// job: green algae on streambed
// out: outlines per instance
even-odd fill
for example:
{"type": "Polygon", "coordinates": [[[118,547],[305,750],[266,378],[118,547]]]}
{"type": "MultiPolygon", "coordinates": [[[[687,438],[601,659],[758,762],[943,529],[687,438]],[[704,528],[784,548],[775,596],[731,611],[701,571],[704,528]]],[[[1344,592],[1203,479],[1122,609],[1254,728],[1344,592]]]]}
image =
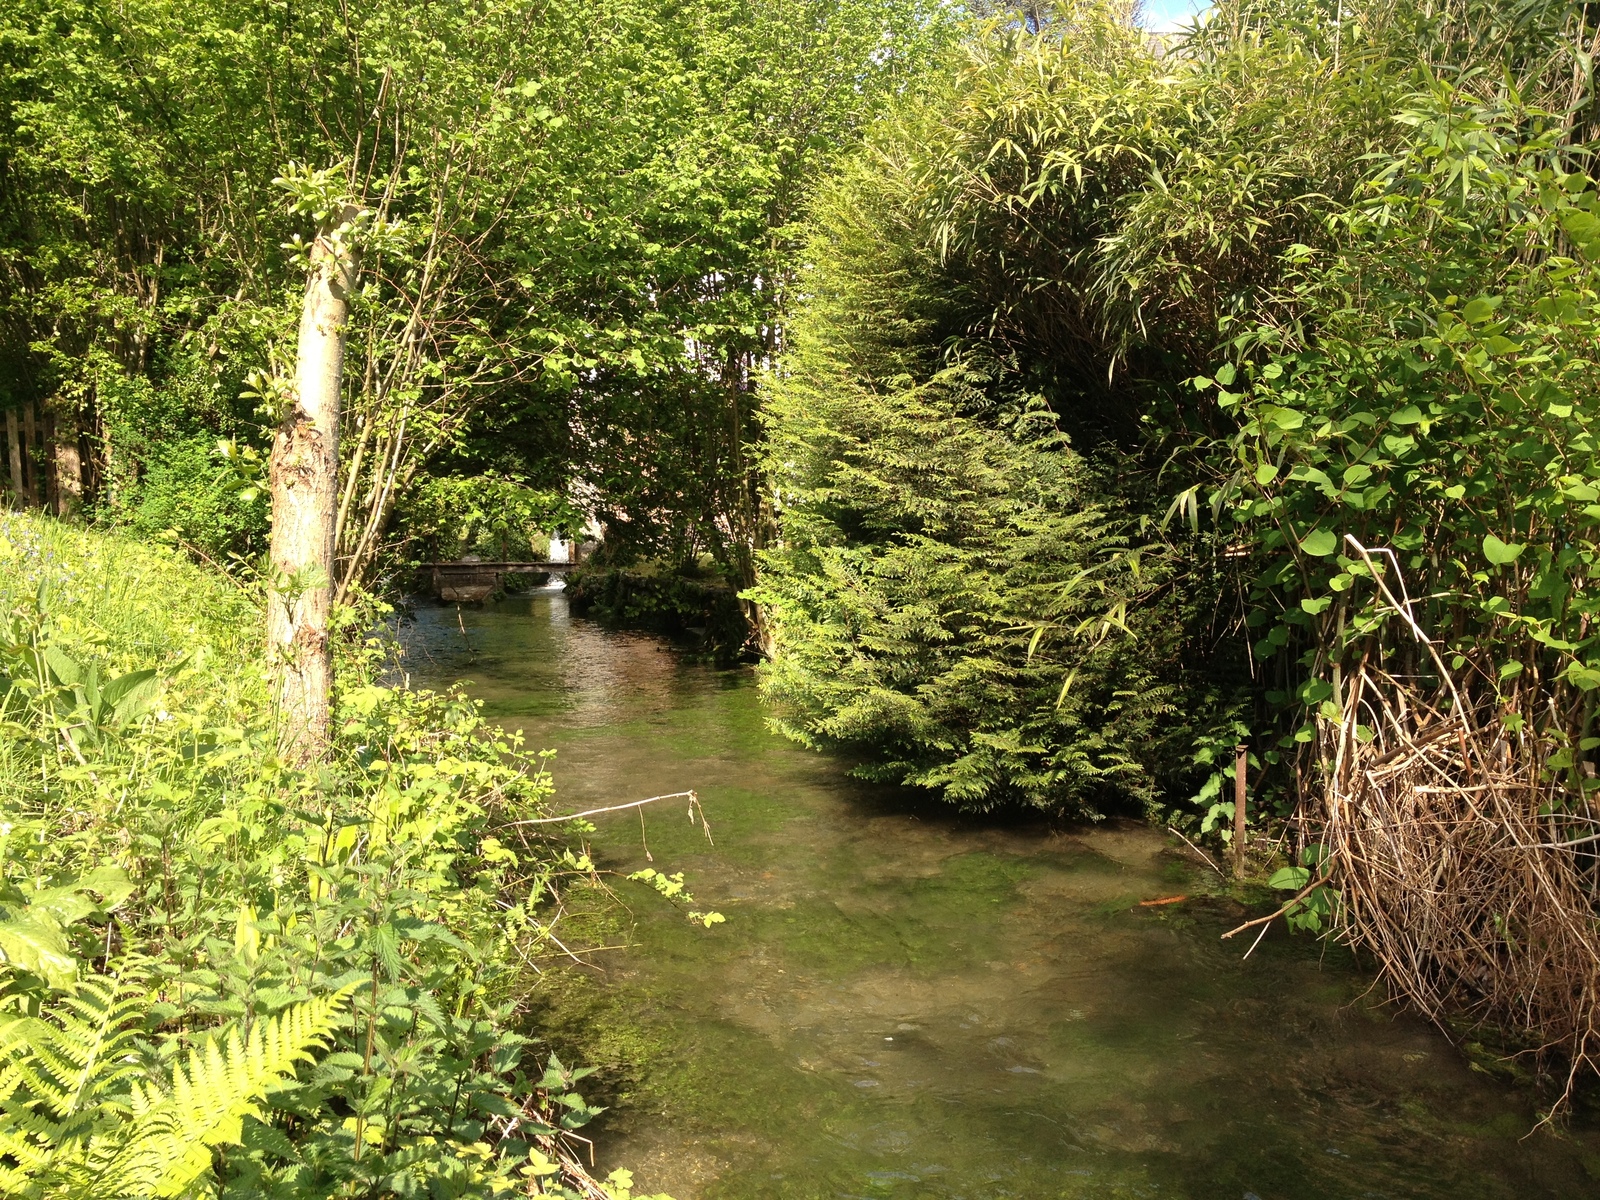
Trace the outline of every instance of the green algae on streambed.
{"type": "MultiPolygon", "coordinates": [[[[677,804],[647,810],[642,831],[657,869],[685,871],[698,905],[728,918],[708,931],[641,884],[614,883],[633,915],[570,893],[573,928],[630,948],[596,954],[597,970],[550,968],[540,986],[546,1027],[561,1053],[604,1066],[592,1095],[614,1106],[595,1129],[603,1165],[629,1165],[641,1188],[688,1200],[851,1198],[1228,1198],[1580,1197],[1600,1194],[1600,1131],[1584,1111],[1564,1130],[1534,1132],[1537,1096],[1477,1071],[1432,1028],[1380,1005],[1345,953],[1274,928],[1248,960],[1217,936],[1242,914],[1165,835],[1132,822],[1079,827],[962,818],[850,780],[841,764],[794,747],[767,731],[750,673],[685,664],[659,639],[613,632],[571,617],[558,589],[461,612],[424,607],[403,633],[413,683],[467,682],[493,718],[558,751],[552,767],[563,812],[695,788],[717,839],[711,847],[677,804]],[[1195,900],[1144,908],[1137,901],[1183,893],[1195,900]]],[[[638,810],[598,817],[592,850],[600,864],[624,874],[648,866],[638,810]]]]}

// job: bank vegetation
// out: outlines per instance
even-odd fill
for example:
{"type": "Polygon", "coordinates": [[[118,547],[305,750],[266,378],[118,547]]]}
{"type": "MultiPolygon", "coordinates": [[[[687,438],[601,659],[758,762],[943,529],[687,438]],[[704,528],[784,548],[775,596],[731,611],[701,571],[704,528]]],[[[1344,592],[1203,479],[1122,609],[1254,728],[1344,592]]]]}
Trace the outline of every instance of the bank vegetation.
{"type": "Polygon", "coordinates": [[[1600,812],[1594,808],[1600,467],[1595,460],[1597,199],[1592,58],[1600,31],[1582,4],[1225,1],[1176,38],[1146,37],[1118,4],[1064,3],[1001,18],[957,48],[947,74],[900,102],[815,202],[805,292],[766,396],[768,456],[782,536],[764,555],[760,588],[775,652],[764,685],[792,737],[862,755],[866,775],[925,787],[972,809],[1019,803],[1093,816],[1133,798],[1194,837],[1231,837],[1234,745],[1248,744],[1252,829],[1289,831],[1293,860],[1275,874],[1297,924],[1331,930],[1365,951],[1397,994],[1437,1020],[1484,1023],[1559,1061],[1570,1090],[1600,1052],[1600,812]]]}

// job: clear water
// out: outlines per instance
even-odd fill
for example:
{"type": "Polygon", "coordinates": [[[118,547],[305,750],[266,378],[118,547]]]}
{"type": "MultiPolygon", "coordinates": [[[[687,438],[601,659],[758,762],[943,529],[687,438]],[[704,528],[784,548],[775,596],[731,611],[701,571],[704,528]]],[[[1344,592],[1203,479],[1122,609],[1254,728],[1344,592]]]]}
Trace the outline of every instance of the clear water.
{"type": "MultiPolygon", "coordinates": [[[[407,668],[416,684],[465,680],[495,719],[552,748],[561,812],[691,788],[700,792],[717,844],[709,847],[679,806],[647,813],[643,833],[657,868],[685,871],[699,907],[721,910],[728,922],[706,931],[639,884],[612,882],[635,916],[627,949],[597,953],[593,972],[549,973],[553,1018],[604,1071],[599,1078],[617,1104],[600,1128],[601,1165],[628,1164],[642,1188],[687,1200],[851,1198],[1110,1198],[1600,1197],[1600,1137],[1584,1113],[1563,1133],[1535,1132],[1535,1094],[1476,1070],[1433,1029],[1378,1005],[1365,980],[1340,953],[1274,929],[1250,958],[1217,936],[1242,915],[1163,834],[1132,823],[1085,828],[963,820],[849,780],[840,764],[795,748],[767,731],[750,674],[687,665],[657,639],[606,631],[570,616],[558,590],[470,610],[422,609],[406,632],[407,668]],[[1178,894],[1196,899],[1152,908],[1137,902],[1178,894]]],[[[636,811],[597,819],[594,853],[623,874],[647,865],[636,811]]]]}

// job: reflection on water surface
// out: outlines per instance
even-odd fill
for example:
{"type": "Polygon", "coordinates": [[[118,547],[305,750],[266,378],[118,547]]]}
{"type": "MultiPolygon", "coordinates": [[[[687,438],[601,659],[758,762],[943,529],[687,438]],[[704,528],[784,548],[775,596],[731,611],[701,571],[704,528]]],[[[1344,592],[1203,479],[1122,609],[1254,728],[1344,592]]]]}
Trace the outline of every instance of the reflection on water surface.
{"type": "MultiPolygon", "coordinates": [[[[412,682],[435,685],[464,678],[494,718],[559,751],[553,767],[561,807],[568,811],[689,788],[699,790],[718,842],[711,849],[676,811],[647,818],[656,866],[686,871],[698,901],[729,919],[707,932],[651,896],[628,895],[639,917],[635,949],[606,956],[608,1011],[638,1024],[650,1059],[602,1135],[607,1158],[634,1168],[639,1186],[687,1200],[898,1198],[1111,1198],[1580,1197],[1600,1194],[1600,1139],[1583,1116],[1566,1135],[1523,1137],[1535,1120],[1532,1097],[1472,1071],[1433,1029],[1374,1007],[1343,956],[1273,930],[1248,962],[1216,938],[1238,915],[1224,899],[1140,909],[1136,901],[1204,888],[1162,835],[1135,825],[1066,830],[967,821],[906,804],[848,779],[839,765],[767,733],[749,674],[686,665],[657,639],[610,632],[569,616],[560,591],[544,591],[473,611],[424,608],[404,634],[412,682]]],[[[636,814],[600,818],[596,855],[622,872],[645,866],[636,814]]]]}

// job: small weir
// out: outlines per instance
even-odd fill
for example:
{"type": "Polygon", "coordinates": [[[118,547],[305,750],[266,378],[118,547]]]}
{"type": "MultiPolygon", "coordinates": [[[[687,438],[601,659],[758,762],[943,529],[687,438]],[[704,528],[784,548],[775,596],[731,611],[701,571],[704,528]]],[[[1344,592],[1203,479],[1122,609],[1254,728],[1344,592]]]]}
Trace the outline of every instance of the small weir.
{"type": "Polygon", "coordinates": [[[1383,1007],[1344,952],[1274,928],[1247,962],[1217,936],[1242,914],[1165,835],[1134,822],[1079,827],[963,818],[851,780],[840,763],[793,747],[767,730],[750,673],[688,665],[657,639],[610,632],[570,616],[558,587],[461,611],[423,607],[405,633],[413,682],[442,684],[465,678],[493,718],[558,751],[552,767],[562,807],[571,811],[694,787],[717,838],[713,848],[678,809],[645,814],[629,812],[596,818],[595,856],[614,871],[683,870],[697,908],[721,911],[728,920],[707,931],[642,885],[613,882],[637,921],[565,989],[554,985],[556,1032],[601,1067],[613,1107],[596,1129],[602,1167],[630,1166],[640,1189],[688,1200],[940,1200],[1172,1198],[1176,1200],[1570,1199],[1600,1194],[1600,1144],[1592,1111],[1580,1110],[1566,1132],[1529,1134],[1538,1118],[1534,1089],[1478,1071],[1435,1029],[1383,1007]]]}
{"type": "Polygon", "coordinates": [[[507,577],[534,576],[536,583],[545,583],[553,576],[563,576],[579,564],[568,560],[550,561],[483,561],[472,557],[456,561],[419,563],[418,568],[429,580],[433,594],[446,603],[481,603],[503,589],[507,577]]]}

